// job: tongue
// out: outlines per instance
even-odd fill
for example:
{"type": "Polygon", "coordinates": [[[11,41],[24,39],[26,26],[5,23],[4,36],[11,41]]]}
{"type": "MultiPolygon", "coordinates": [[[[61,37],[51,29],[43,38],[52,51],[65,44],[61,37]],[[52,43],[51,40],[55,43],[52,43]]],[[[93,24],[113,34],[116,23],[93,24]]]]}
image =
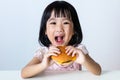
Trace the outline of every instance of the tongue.
{"type": "Polygon", "coordinates": [[[62,37],[57,37],[57,41],[59,42],[63,41],[62,37]]]}

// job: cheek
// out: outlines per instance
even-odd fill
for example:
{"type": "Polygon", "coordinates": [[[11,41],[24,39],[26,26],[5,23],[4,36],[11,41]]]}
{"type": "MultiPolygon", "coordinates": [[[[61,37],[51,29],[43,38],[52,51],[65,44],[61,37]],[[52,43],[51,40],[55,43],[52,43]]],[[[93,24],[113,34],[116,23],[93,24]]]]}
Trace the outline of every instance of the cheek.
{"type": "Polygon", "coordinates": [[[48,35],[53,32],[53,29],[49,27],[47,27],[46,30],[46,34],[48,35]]]}
{"type": "Polygon", "coordinates": [[[66,31],[66,40],[69,42],[71,39],[73,35],[73,30],[70,29],[66,31]]]}
{"type": "Polygon", "coordinates": [[[47,28],[45,34],[47,35],[49,39],[53,38],[53,33],[54,33],[53,29],[47,28]]]}
{"type": "Polygon", "coordinates": [[[72,28],[67,29],[67,32],[66,32],[68,36],[70,36],[74,35],[74,32],[72,28]]]}

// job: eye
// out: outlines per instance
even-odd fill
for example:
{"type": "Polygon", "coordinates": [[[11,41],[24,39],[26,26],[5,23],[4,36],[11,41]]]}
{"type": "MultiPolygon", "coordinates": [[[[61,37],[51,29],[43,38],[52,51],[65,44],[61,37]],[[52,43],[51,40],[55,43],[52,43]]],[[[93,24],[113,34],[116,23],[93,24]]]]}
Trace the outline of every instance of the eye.
{"type": "Polygon", "coordinates": [[[55,22],[51,22],[49,23],[55,25],[57,23],[55,22]]]}
{"type": "Polygon", "coordinates": [[[69,24],[69,22],[64,22],[64,24],[69,24]]]}
{"type": "Polygon", "coordinates": [[[69,20],[65,20],[64,19],[63,24],[70,24],[72,22],[69,20]]]}

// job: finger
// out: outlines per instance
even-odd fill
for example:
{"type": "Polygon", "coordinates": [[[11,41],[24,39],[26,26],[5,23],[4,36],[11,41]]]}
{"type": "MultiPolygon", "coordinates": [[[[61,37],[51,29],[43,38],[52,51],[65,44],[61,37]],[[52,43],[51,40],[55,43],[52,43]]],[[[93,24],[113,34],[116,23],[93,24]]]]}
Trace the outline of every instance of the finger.
{"type": "Polygon", "coordinates": [[[72,54],[72,58],[73,57],[77,54],[75,50],[72,54]]]}
{"type": "Polygon", "coordinates": [[[59,49],[55,47],[51,47],[50,49],[49,47],[49,50],[53,50],[60,51],[59,49]]]}
{"type": "Polygon", "coordinates": [[[57,54],[53,54],[50,56],[59,56],[57,54]]]}
{"type": "Polygon", "coordinates": [[[48,52],[53,53],[60,54],[60,51],[54,50],[52,50],[48,52]]]}
{"type": "Polygon", "coordinates": [[[50,46],[49,49],[58,49],[58,50],[60,49],[55,46],[50,46]]]}
{"type": "Polygon", "coordinates": [[[50,53],[48,55],[50,56],[55,55],[53,56],[58,56],[58,55],[54,53],[50,53]]]}
{"type": "Polygon", "coordinates": [[[70,53],[69,52],[71,49],[71,47],[69,46],[64,49],[66,49],[66,53],[70,53]]]}
{"type": "Polygon", "coordinates": [[[72,49],[68,51],[67,55],[71,55],[73,53],[73,49],[72,49]]]}
{"type": "Polygon", "coordinates": [[[53,53],[58,54],[60,54],[60,51],[53,51],[53,53]]]}
{"type": "Polygon", "coordinates": [[[49,51],[51,53],[55,53],[60,54],[60,50],[57,48],[50,48],[49,51]]]}

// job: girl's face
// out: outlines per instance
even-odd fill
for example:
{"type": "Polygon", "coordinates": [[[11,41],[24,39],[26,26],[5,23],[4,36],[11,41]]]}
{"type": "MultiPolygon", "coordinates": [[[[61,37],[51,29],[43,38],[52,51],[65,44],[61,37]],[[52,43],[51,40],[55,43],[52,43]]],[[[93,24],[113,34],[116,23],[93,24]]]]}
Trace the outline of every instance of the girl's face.
{"type": "Polygon", "coordinates": [[[74,33],[73,26],[73,22],[69,19],[66,17],[60,17],[62,16],[58,17],[55,17],[54,11],[53,11],[50,18],[48,20],[46,25],[46,29],[45,33],[48,37],[48,38],[50,41],[52,45],[57,46],[64,46],[68,45],[69,41],[71,40],[72,36],[74,33]]]}

